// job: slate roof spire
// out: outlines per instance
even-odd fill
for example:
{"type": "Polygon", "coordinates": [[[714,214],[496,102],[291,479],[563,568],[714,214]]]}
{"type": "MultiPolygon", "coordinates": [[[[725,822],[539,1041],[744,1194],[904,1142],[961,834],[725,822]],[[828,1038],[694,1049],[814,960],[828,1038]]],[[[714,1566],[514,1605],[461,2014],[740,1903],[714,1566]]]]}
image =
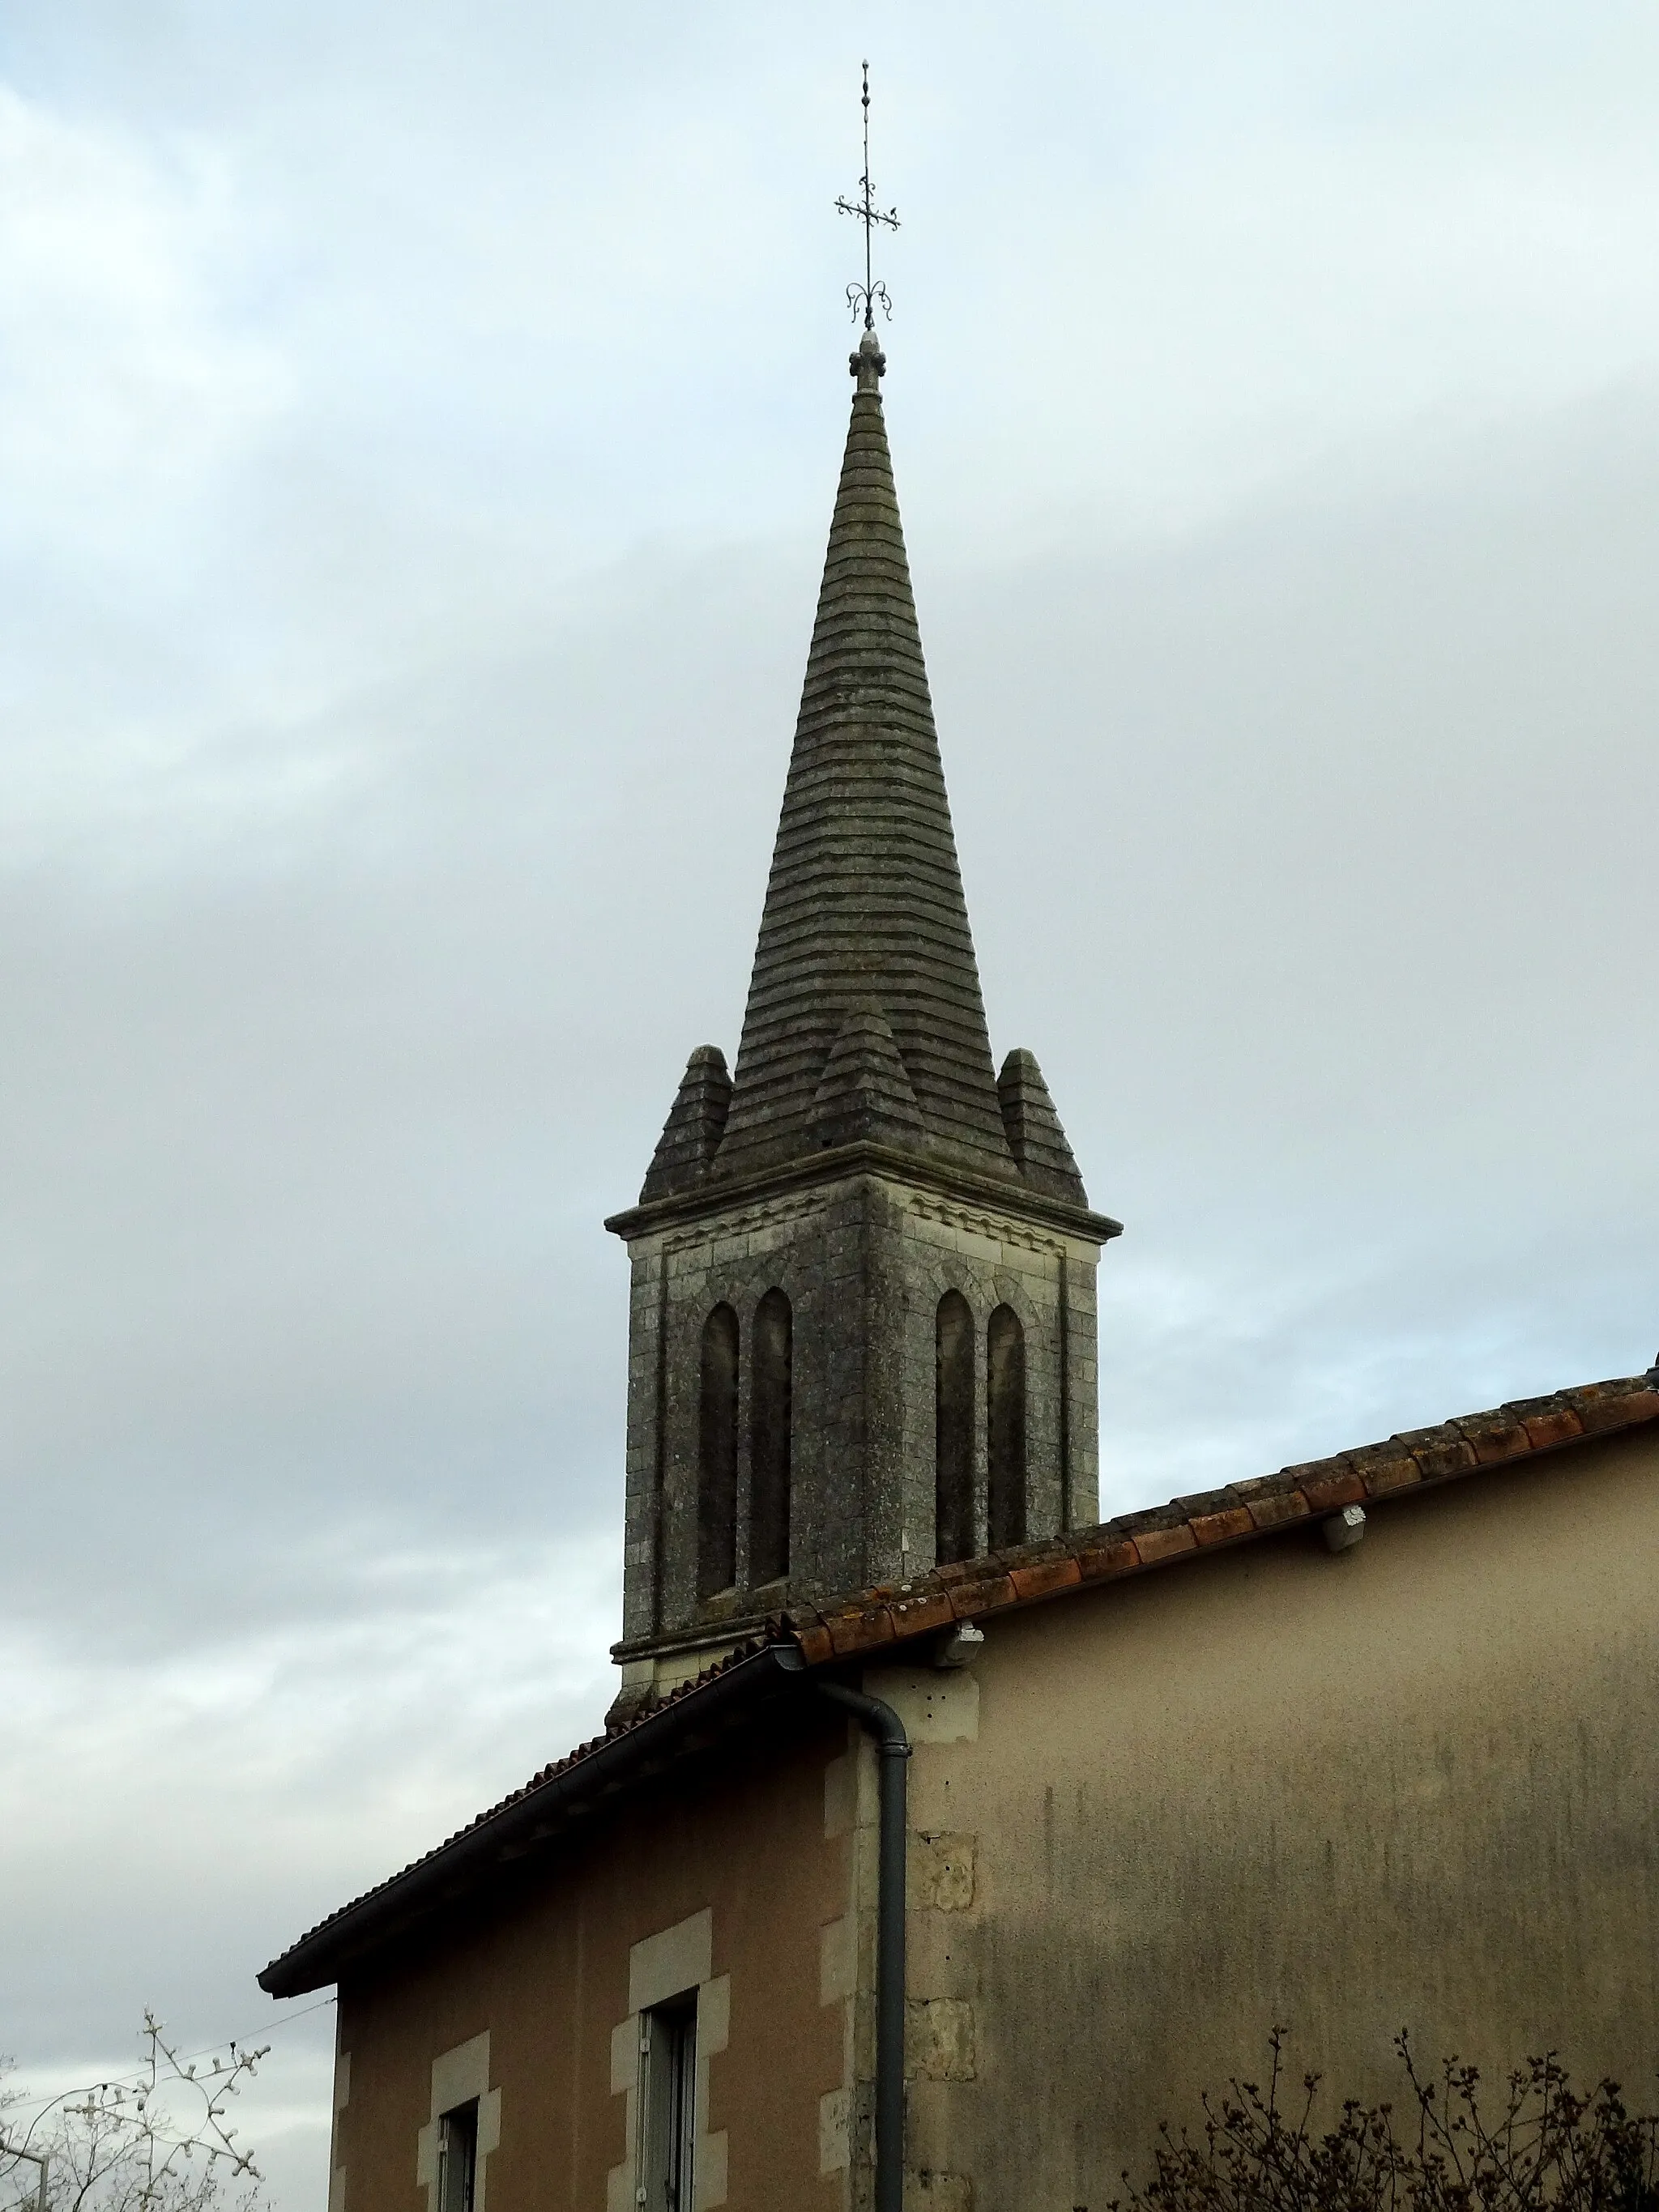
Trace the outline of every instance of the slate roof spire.
{"type": "Polygon", "coordinates": [[[899,1063],[881,1085],[889,1093],[905,1077],[916,1113],[882,1112],[882,1137],[983,1172],[1018,1180],[998,1093],[916,617],[878,387],[886,364],[874,330],[866,329],[849,363],[857,385],[726,1127],[713,1170],[722,1179],[800,1157],[830,1142],[820,1093],[835,1044],[855,1014],[860,1035],[884,1026],[899,1063]]]}

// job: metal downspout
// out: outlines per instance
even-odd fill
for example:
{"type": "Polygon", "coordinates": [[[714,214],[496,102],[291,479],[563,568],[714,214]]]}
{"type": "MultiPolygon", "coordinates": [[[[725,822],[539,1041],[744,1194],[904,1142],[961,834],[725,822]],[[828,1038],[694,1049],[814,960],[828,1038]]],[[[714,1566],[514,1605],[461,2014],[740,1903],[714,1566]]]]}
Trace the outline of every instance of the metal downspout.
{"type": "MultiPolygon", "coordinates": [[[[822,1696],[849,1711],[875,1742],[878,1757],[879,1796],[875,2092],[875,2212],[902,2212],[904,2151],[905,1918],[907,1833],[907,1765],[912,1748],[900,1717],[884,1702],[835,1682],[813,1680],[811,1686],[822,1696]]],[[[790,1670],[806,1672],[799,1652],[790,1670]]],[[[780,1651],[780,1662],[789,1668],[791,1659],[780,1651]]]]}

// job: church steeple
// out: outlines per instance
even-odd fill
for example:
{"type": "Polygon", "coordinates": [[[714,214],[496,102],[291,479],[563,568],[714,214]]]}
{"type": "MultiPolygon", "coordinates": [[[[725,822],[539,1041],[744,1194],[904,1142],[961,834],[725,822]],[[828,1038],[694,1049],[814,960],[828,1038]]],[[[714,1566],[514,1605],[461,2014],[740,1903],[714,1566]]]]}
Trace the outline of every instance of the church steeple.
{"type": "Polygon", "coordinates": [[[623,1692],[615,1711],[637,1711],[790,1601],[908,1577],[938,1563],[1051,1536],[1097,1517],[1094,1269],[1117,1224],[1089,1211],[1080,1176],[1035,1058],[1018,1050],[994,1070],[883,420],[879,342],[867,325],[851,362],[857,384],[735,1073],[712,1045],[693,1052],[635,1207],[606,1224],[629,1242],[632,1268],[623,1692]]]}
{"type": "Polygon", "coordinates": [[[1002,1121],[878,391],[884,362],[874,331],[867,329],[851,362],[857,384],[718,1170],[721,1176],[744,1173],[817,1150],[823,1140],[815,1101],[832,1046],[854,1008],[876,1008],[890,1031],[919,1114],[912,1135],[896,1140],[999,1177],[1018,1174],[1002,1121]]]}

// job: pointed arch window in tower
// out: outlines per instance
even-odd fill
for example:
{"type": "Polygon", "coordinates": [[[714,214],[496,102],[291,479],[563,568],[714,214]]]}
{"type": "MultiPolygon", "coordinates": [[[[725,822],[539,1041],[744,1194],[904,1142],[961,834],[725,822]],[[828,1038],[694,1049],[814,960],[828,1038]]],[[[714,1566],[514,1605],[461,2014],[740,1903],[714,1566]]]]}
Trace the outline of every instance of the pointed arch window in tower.
{"type": "Polygon", "coordinates": [[[974,1443],[974,1322],[967,1300],[952,1290],[942,1297],[936,1316],[936,1558],[940,1564],[972,1558],[975,1552],[974,1443]]]}
{"type": "Polygon", "coordinates": [[[755,1317],[751,1350],[750,1476],[749,1583],[753,1588],[784,1578],[789,1571],[793,1324],[790,1301],[782,1290],[774,1287],[761,1299],[755,1317]]]}
{"type": "Polygon", "coordinates": [[[1010,1307],[1003,1304],[992,1312],[987,1334],[987,1388],[988,1543],[994,1551],[1017,1547],[1026,1542],[1026,1382],[1024,1334],[1019,1317],[1010,1307]]]}
{"type": "Polygon", "coordinates": [[[699,1599],[707,1599],[734,1584],[736,1571],[736,1534],[738,1323],[732,1306],[721,1303],[709,1314],[702,1329],[700,1366],[699,1463],[697,1499],[697,1589],[699,1599]]]}

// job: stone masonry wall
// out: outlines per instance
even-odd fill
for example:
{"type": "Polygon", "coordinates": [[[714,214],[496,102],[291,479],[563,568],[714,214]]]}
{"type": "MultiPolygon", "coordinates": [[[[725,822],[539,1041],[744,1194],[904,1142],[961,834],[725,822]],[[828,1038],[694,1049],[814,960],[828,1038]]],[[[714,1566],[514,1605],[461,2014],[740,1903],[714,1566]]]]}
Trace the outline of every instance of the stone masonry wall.
{"type": "Polygon", "coordinates": [[[975,1320],[978,1541],[985,1545],[985,1328],[996,1305],[1012,1306],[1025,1329],[1027,1387],[1028,1535],[1035,1540],[1097,1518],[1095,1244],[1001,1207],[951,1200],[895,1177],[866,1172],[642,1235],[633,1243],[623,1642],[629,1644],[778,1607],[790,1600],[896,1580],[932,1565],[934,1555],[934,1322],[939,1298],[952,1288],[966,1297],[975,1320]],[[789,1297],[793,1314],[790,1583],[751,1591],[748,1567],[750,1358],[755,1308],[774,1286],[789,1297]],[[700,1346],[706,1316],[723,1300],[736,1310],[740,1333],[736,1589],[699,1607],[696,1579],[700,1346]]]}

